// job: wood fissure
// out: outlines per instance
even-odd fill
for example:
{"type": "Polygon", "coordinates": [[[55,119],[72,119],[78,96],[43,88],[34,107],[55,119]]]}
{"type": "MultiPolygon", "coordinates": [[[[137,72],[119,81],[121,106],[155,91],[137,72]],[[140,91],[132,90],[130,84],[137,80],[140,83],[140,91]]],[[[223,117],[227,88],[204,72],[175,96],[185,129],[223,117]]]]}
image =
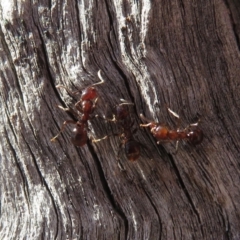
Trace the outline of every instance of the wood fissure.
{"type": "Polygon", "coordinates": [[[84,0],[72,2],[67,0],[57,1],[4,1],[0,2],[0,186],[0,239],[153,239],[240,239],[240,177],[239,151],[240,145],[239,111],[240,107],[240,4],[236,1],[221,0],[209,1],[178,0],[174,1],[124,0],[102,1],[84,0]],[[104,83],[96,86],[97,94],[85,97],[86,90],[99,81],[98,70],[101,70],[104,83]],[[123,102],[132,104],[127,115],[118,115],[115,111],[123,102]],[[68,94],[77,90],[82,90],[79,95],[68,94]],[[176,141],[179,142],[177,151],[174,155],[176,141]],[[173,113],[174,117],[169,116],[168,111],[173,113]]]}

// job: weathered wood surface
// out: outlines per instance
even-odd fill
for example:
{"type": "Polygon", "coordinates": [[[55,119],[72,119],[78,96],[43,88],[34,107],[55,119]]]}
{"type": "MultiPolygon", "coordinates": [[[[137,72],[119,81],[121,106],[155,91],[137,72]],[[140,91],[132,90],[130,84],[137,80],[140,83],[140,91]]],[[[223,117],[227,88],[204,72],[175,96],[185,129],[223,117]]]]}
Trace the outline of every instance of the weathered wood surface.
{"type": "MultiPolygon", "coordinates": [[[[131,1],[64,1],[10,1],[0,0],[0,102],[1,106],[0,139],[0,171],[1,200],[0,239],[240,239],[240,152],[240,113],[240,63],[239,53],[240,41],[240,1],[179,1],[131,1]],[[72,117],[59,109],[55,105],[72,106],[77,99],[72,99],[64,89],[56,89],[57,83],[74,90],[98,81],[97,72],[100,68],[106,83],[98,87],[100,96],[96,111],[100,115],[109,114],[121,97],[135,103],[131,113],[137,127],[141,122],[138,114],[144,113],[148,118],[173,125],[173,118],[166,112],[165,104],[182,116],[182,128],[200,118],[205,137],[203,143],[195,147],[180,142],[178,153],[173,155],[174,144],[157,145],[148,130],[139,129],[135,136],[138,141],[147,146],[147,150],[143,149],[140,159],[134,163],[127,161],[122,153],[119,163],[116,158],[119,146],[119,138],[113,137],[94,145],[90,143],[79,149],[70,143],[71,128],[67,128],[55,144],[49,141],[57,133],[63,121],[72,117]]],[[[116,125],[93,118],[90,133],[98,138],[116,131],[116,125]]]]}

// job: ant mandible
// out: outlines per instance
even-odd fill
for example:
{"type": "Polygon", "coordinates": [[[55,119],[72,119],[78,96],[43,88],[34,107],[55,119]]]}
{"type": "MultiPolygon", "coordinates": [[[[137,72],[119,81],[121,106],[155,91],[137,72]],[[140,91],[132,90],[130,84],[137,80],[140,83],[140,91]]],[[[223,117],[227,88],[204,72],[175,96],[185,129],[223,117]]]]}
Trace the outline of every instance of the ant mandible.
{"type": "MultiPolygon", "coordinates": [[[[203,139],[203,134],[202,129],[198,128],[199,120],[195,123],[189,125],[184,129],[179,129],[175,130],[170,128],[164,124],[157,123],[149,120],[141,114],[140,113],[140,117],[145,121],[149,123],[145,124],[140,124],[140,127],[149,127],[152,134],[157,140],[157,144],[164,142],[177,141],[176,144],[176,152],[178,148],[178,144],[179,140],[184,140],[188,141],[191,145],[196,145],[201,143],[203,139]]],[[[167,108],[169,113],[173,114],[172,115],[180,120],[180,118],[178,114],[173,111],[169,108],[167,108]]]]}
{"type": "Polygon", "coordinates": [[[129,111],[127,105],[133,105],[133,103],[130,103],[122,99],[121,100],[123,103],[117,105],[115,111],[115,113],[113,119],[104,119],[106,120],[114,122],[121,128],[121,133],[114,134],[108,135],[101,139],[95,140],[93,140],[93,142],[97,142],[107,138],[110,136],[114,135],[116,136],[120,136],[121,143],[120,144],[118,154],[118,158],[119,160],[119,155],[121,148],[124,148],[125,153],[128,160],[132,161],[136,161],[139,158],[140,154],[140,143],[134,140],[133,135],[134,134],[136,130],[132,131],[131,129],[134,123],[131,120],[129,111]]]}
{"type": "MultiPolygon", "coordinates": [[[[98,93],[95,87],[97,85],[104,83],[104,81],[101,76],[101,72],[99,69],[98,74],[98,76],[101,81],[90,86],[83,90],[80,99],[75,105],[75,107],[77,111],[70,110],[69,108],[64,108],[61,106],[57,106],[61,109],[65,111],[70,111],[80,120],[76,121],[72,120],[67,120],[63,123],[59,132],[56,136],[51,139],[51,141],[55,141],[64,130],[66,126],[66,125],[71,124],[75,125],[75,127],[72,131],[76,134],[75,135],[71,140],[74,145],[80,147],[86,144],[88,139],[88,121],[95,108],[98,98],[98,93]],[[81,115],[78,113],[80,111],[81,115]]],[[[64,88],[68,91],[67,92],[72,94],[73,95],[81,91],[82,90],[78,90],[76,91],[71,93],[65,86],[60,85],[56,87],[59,88],[64,88]]]]}

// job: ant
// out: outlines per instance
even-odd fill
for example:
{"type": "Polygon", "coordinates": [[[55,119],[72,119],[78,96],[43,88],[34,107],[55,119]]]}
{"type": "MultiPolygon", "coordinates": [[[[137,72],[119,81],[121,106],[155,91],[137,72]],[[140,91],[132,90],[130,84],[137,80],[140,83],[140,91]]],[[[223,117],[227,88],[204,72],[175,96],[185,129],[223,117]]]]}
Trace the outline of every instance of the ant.
{"type": "MultiPolygon", "coordinates": [[[[88,121],[90,118],[95,108],[98,98],[98,93],[95,87],[97,85],[104,83],[104,81],[101,76],[101,72],[99,69],[98,74],[98,76],[101,81],[90,86],[83,90],[80,99],[75,105],[75,107],[78,112],[71,110],[73,109],[65,108],[61,107],[63,106],[57,106],[61,109],[65,111],[71,111],[78,119],[79,117],[78,121],[71,120],[67,120],[63,123],[61,128],[59,132],[56,136],[51,139],[51,141],[55,141],[58,137],[64,130],[67,124],[74,124],[75,126],[74,130],[72,131],[76,134],[75,135],[71,140],[74,145],[80,147],[86,144],[88,140],[88,134],[87,136],[88,126],[88,121]],[[80,111],[81,115],[78,113],[80,111]]],[[[67,92],[73,95],[81,91],[82,90],[78,90],[74,92],[70,92],[65,86],[59,85],[58,84],[57,88],[64,88],[68,91],[67,92]]]]}
{"type": "MultiPolygon", "coordinates": [[[[180,129],[178,128],[177,130],[171,129],[167,126],[164,124],[157,123],[149,120],[141,114],[140,115],[140,116],[143,120],[149,122],[146,124],[140,124],[140,127],[149,127],[152,134],[157,140],[157,144],[161,143],[159,142],[164,142],[177,141],[176,144],[176,152],[178,148],[178,144],[179,140],[184,140],[188,141],[191,145],[196,145],[201,143],[203,139],[203,134],[202,130],[198,128],[199,120],[195,123],[189,125],[184,129],[180,129]]],[[[172,115],[180,120],[180,119],[179,115],[167,107],[169,113],[173,114],[172,115]]]]}
{"type": "MultiPolygon", "coordinates": [[[[125,100],[121,99],[122,103],[116,106],[115,113],[113,119],[108,119],[106,120],[111,121],[117,123],[119,127],[120,127],[122,132],[119,134],[112,134],[112,135],[119,136],[121,141],[119,148],[118,155],[118,160],[119,158],[119,154],[122,147],[124,147],[124,150],[128,160],[132,161],[136,161],[139,158],[140,154],[140,143],[134,140],[133,135],[135,133],[136,129],[132,132],[131,129],[134,123],[132,122],[130,118],[130,114],[127,106],[125,105],[133,105],[133,103],[126,102],[125,100]]],[[[101,139],[95,140],[92,141],[95,142],[100,141],[107,138],[111,135],[108,135],[101,139]]]]}

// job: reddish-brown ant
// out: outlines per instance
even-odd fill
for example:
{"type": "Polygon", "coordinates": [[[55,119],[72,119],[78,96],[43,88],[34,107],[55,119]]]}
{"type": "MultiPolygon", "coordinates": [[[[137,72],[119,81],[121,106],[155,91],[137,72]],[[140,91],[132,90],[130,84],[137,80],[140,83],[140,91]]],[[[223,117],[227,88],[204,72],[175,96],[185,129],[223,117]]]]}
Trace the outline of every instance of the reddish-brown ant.
{"type": "MultiPolygon", "coordinates": [[[[164,142],[177,141],[176,146],[176,150],[177,152],[178,145],[178,141],[180,140],[184,140],[188,141],[191,145],[196,145],[201,143],[203,139],[203,134],[202,130],[198,128],[199,121],[193,124],[191,124],[184,129],[179,129],[175,130],[171,129],[167,126],[164,124],[157,123],[149,120],[141,114],[140,115],[140,116],[143,120],[149,122],[146,124],[142,124],[139,126],[144,127],[149,127],[151,130],[152,135],[158,140],[158,144],[162,142],[164,142]]],[[[169,112],[170,113],[175,117],[179,119],[180,119],[179,115],[177,114],[169,108],[167,108],[169,112]]]]}
{"type": "MultiPolygon", "coordinates": [[[[95,86],[104,83],[104,81],[102,78],[99,69],[98,73],[98,76],[101,81],[90,86],[83,90],[80,99],[75,105],[75,107],[78,112],[71,110],[68,108],[64,108],[60,106],[57,106],[61,109],[65,111],[71,111],[74,115],[78,117],[80,119],[77,121],[71,120],[67,120],[63,123],[61,128],[59,132],[56,136],[51,139],[51,141],[55,141],[58,137],[64,130],[67,124],[73,124],[76,126],[73,130],[74,133],[75,131],[75,135],[71,140],[74,145],[80,147],[86,144],[88,139],[88,121],[90,118],[90,116],[95,108],[96,103],[98,99],[98,93],[96,89],[95,90],[95,86]],[[78,113],[80,111],[81,115],[78,113]]],[[[70,93],[64,86],[60,85],[56,87],[59,88],[64,88],[70,93]]],[[[76,91],[71,93],[72,95],[77,93],[81,91],[82,90],[78,90],[76,91]]]]}
{"type": "MultiPolygon", "coordinates": [[[[120,147],[119,145],[118,157],[119,159],[119,154],[122,147],[124,147],[124,149],[127,159],[131,161],[134,161],[138,159],[140,155],[140,143],[134,140],[133,135],[135,131],[136,130],[132,131],[133,122],[131,120],[129,111],[127,105],[132,105],[133,103],[126,102],[125,100],[121,99],[122,103],[116,106],[115,113],[113,119],[107,119],[108,121],[112,121],[116,123],[120,127],[122,132],[119,134],[111,134],[117,136],[115,135],[120,136],[121,142],[120,147]]],[[[100,141],[107,138],[112,135],[108,135],[101,139],[95,140],[92,141],[95,142],[100,141]]]]}

